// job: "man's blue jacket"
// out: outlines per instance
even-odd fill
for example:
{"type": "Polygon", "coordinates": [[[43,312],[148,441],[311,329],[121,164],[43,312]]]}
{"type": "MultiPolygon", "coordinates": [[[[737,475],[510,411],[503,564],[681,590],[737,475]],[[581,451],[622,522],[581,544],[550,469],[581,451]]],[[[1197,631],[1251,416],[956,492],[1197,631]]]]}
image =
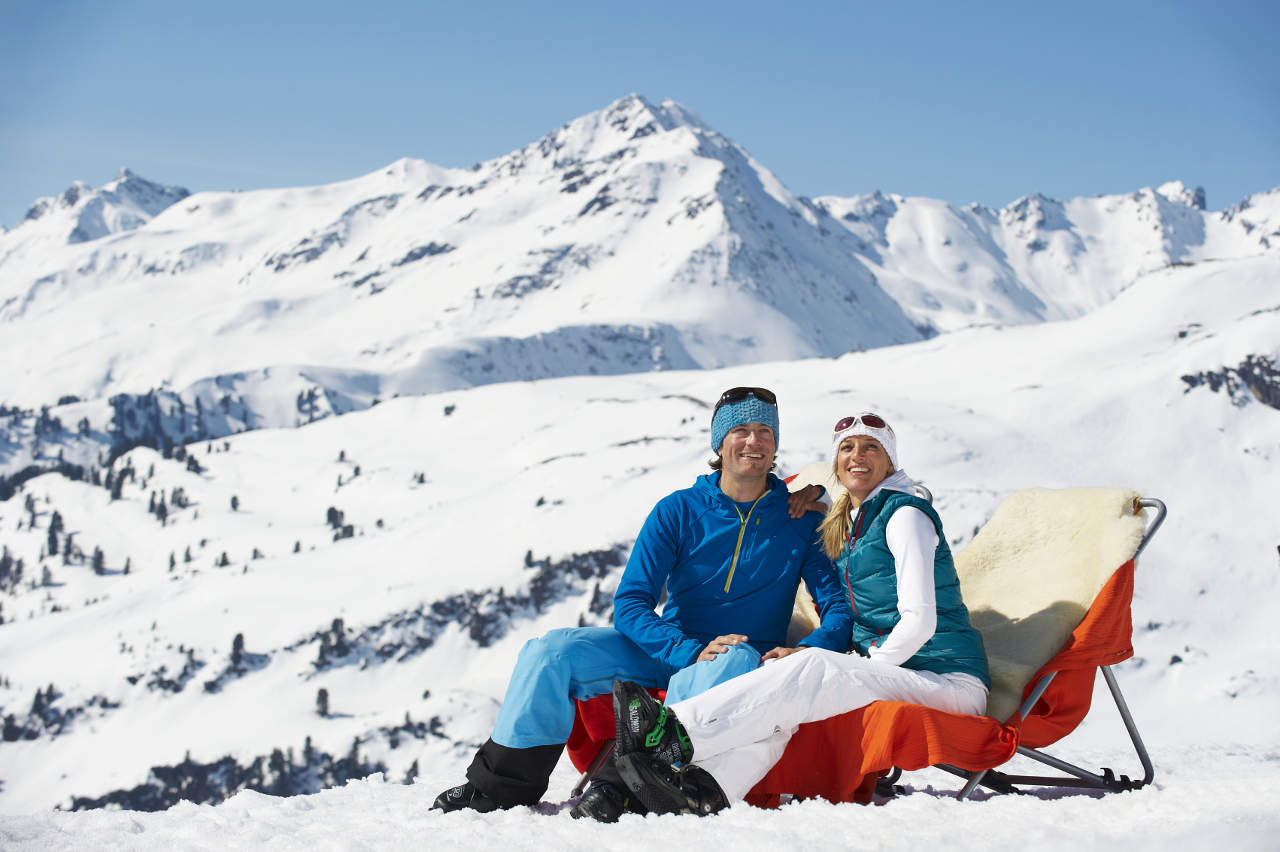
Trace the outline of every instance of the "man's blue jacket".
{"type": "Polygon", "coordinates": [[[816,532],[823,516],[813,511],[796,520],[788,516],[786,484],[770,473],[766,492],[753,504],[738,504],[720,490],[720,472],[698,477],[693,486],[670,494],[658,503],[647,518],[629,558],[615,596],[614,626],[651,656],[680,669],[693,663],[710,641],[727,633],[746,634],[749,644],[762,654],[784,644],[798,584],[803,578],[817,606],[822,625],[798,644],[843,652],[851,648],[852,610],[816,532]],[[665,585],[668,597],[660,617],[655,611],[665,585]]]}

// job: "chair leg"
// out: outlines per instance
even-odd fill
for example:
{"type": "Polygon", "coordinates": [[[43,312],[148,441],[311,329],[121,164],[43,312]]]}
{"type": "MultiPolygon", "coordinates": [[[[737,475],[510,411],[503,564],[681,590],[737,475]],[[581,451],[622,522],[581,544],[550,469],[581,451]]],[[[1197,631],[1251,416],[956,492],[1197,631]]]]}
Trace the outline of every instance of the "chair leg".
{"type": "Polygon", "coordinates": [[[1124,698],[1119,687],[1118,682],[1110,666],[1102,666],[1101,670],[1111,692],[1126,728],[1144,769],[1144,778],[1139,786],[1144,786],[1150,784],[1154,778],[1155,771],[1154,767],[1124,698]]]}
{"type": "Polygon", "coordinates": [[[581,795],[589,781],[605,762],[613,752],[615,740],[610,739],[602,745],[581,777],[571,792],[571,797],[581,795]]]}
{"type": "Polygon", "coordinates": [[[988,770],[981,770],[971,774],[970,778],[955,798],[958,800],[965,800],[977,787],[982,781],[988,770]]]}
{"type": "Polygon", "coordinates": [[[1138,781],[1130,780],[1128,776],[1116,776],[1113,770],[1104,767],[1100,775],[1031,747],[1018,745],[1017,753],[1063,772],[1070,777],[1052,777],[1021,775],[1009,775],[996,771],[966,773],[953,767],[939,766],[969,779],[956,799],[966,799],[979,784],[990,787],[992,779],[1015,790],[1017,784],[1047,787],[1069,787],[1119,791],[1139,789],[1151,783],[1154,777],[1154,767],[1124,698],[1115,675],[1110,666],[1102,666],[1100,669],[1111,693],[1136,753],[1144,769],[1144,777],[1138,781]]]}

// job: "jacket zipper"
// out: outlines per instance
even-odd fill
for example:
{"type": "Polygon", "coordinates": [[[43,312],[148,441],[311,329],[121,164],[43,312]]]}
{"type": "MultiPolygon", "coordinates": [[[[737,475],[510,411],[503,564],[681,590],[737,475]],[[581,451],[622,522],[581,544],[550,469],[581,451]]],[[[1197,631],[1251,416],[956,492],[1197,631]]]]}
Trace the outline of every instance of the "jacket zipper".
{"type": "Polygon", "coordinates": [[[726,594],[729,590],[739,558],[741,545],[747,524],[755,507],[769,492],[767,491],[752,503],[745,517],[735,502],[734,507],[740,519],[740,527],[734,554],[732,559],[730,569],[723,590],[726,594]]]}

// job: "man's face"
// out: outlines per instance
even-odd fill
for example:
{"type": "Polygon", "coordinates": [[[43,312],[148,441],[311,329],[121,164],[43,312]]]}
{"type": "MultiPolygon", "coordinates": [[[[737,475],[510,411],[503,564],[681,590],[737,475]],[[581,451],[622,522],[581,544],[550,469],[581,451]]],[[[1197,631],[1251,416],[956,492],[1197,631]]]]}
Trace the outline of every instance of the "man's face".
{"type": "Polygon", "coordinates": [[[728,432],[721,445],[722,470],[729,475],[742,478],[761,477],[768,473],[773,463],[776,451],[776,440],[772,429],[763,423],[755,422],[736,426],[728,432]]]}

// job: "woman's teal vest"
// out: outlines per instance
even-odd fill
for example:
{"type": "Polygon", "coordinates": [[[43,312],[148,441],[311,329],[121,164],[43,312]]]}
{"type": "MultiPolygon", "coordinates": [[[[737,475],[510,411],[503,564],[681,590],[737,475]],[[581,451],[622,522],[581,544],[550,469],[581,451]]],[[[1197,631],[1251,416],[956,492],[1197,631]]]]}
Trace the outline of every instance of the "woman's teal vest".
{"type": "Polygon", "coordinates": [[[938,515],[924,499],[903,492],[883,490],[860,506],[855,516],[851,539],[837,561],[837,567],[854,609],[853,647],[863,654],[886,637],[900,619],[894,558],[886,543],[886,526],[894,511],[904,506],[916,507],[930,518],[939,536],[934,561],[937,625],[934,635],[902,666],[942,674],[960,672],[972,675],[990,686],[986,654],[981,635],[971,624],[968,612],[963,602],[954,563],[938,515]]]}

